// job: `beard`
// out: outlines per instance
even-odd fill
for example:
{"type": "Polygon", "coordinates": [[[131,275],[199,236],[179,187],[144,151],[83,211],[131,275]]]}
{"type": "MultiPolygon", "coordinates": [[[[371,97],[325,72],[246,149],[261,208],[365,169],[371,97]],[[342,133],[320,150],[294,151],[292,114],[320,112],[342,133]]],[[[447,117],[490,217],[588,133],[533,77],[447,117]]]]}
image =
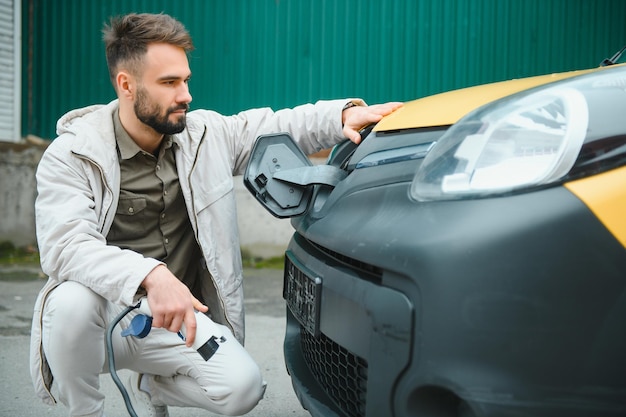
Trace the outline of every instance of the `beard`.
{"type": "Polygon", "coordinates": [[[167,109],[163,111],[161,106],[151,101],[145,89],[141,87],[137,91],[136,99],[134,105],[134,110],[135,114],[139,120],[156,131],[161,134],[170,135],[182,132],[186,126],[186,114],[184,114],[175,121],[170,121],[170,115],[174,112],[180,110],[188,111],[190,105],[186,104],[181,104],[167,109]]]}

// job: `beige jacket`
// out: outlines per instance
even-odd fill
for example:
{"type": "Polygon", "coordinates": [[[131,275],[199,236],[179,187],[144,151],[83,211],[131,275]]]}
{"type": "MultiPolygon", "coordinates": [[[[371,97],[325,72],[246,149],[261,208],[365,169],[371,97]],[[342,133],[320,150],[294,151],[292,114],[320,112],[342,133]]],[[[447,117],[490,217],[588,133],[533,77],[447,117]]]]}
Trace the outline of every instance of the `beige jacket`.
{"type": "MultiPolygon", "coordinates": [[[[119,106],[116,100],[106,105],[98,105],[72,111],[63,116],[57,124],[58,138],[52,142],[42,158],[37,171],[36,225],[42,268],[49,277],[35,304],[31,338],[31,374],[37,394],[49,405],[56,402],[50,391],[53,378],[41,346],[42,307],[48,293],[60,283],[68,280],[80,282],[112,302],[127,306],[132,304],[136,293],[145,276],[160,262],[130,251],[107,245],[105,238],[111,226],[118,204],[120,176],[114,137],[113,116],[119,106]]],[[[181,151],[176,153],[177,167],[189,217],[222,306],[227,323],[242,343],[244,338],[244,320],[241,263],[233,182],[233,176],[243,173],[256,138],[263,133],[289,132],[305,153],[313,153],[342,141],[341,109],[348,99],[320,102],[274,112],[270,109],[255,109],[226,117],[211,111],[197,110],[187,114],[187,129],[174,137],[181,151]]]]}

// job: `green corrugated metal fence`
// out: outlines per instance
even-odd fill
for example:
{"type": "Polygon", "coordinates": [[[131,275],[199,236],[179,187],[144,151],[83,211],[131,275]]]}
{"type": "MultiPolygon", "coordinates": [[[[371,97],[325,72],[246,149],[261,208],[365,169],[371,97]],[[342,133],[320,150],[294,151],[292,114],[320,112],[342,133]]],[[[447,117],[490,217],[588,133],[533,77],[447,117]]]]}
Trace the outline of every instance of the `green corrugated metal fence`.
{"type": "Polygon", "coordinates": [[[407,100],[450,89],[530,75],[591,67],[626,44],[626,1],[620,0],[214,0],[150,1],[145,0],[23,0],[23,132],[53,139],[56,120],[71,108],[110,101],[115,96],[108,80],[101,36],[101,27],[109,16],[131,12],[167,12],[185,23],[194,39],[197,48],[191,55],[193,108],[209,108],[227,114],[257,106],[286,107],[319,99],[358,96],[371,103],[392,100],[407,100]]]}

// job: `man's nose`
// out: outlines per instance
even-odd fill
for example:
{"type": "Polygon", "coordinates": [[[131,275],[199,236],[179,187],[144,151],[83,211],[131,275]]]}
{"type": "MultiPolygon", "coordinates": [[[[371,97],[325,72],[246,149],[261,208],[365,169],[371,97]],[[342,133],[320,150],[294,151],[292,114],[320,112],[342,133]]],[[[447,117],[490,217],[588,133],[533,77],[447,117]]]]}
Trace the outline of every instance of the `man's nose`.
{"type": "Polygon", "coordinates": [[[192,97],[190,93],[188,84],[187,83],[183,83],[180,88],[177,97],[177,102],[182,103],[189,103],[192,101],[192,97]]]}

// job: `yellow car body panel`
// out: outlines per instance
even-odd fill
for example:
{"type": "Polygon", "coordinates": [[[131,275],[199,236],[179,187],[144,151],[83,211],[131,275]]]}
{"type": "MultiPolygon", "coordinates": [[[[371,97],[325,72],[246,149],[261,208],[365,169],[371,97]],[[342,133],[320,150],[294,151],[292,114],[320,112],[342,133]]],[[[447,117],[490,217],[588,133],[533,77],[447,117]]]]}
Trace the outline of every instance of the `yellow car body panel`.
{"type": "Polygon", "coordinates": [[[405,105],[379,122],[375,127],[374,131],[385,131],[415,128],[445,126],[451,125],[471,111],[485,104],[512,94],[552,82],[600,70],[600,67],[588,70],[574,71],[505,81],[455,90],[426,97],[405,103],[405,105]]]}
{"type": "Polygon", "coordinates": [[[583,201],[620,243],[626,248],[626,218],[623,213],[626,213],[626,190],[623,185],[626,183],[626,167],[622,167],[609,171],[564,184],[566,188],[583,201]]]}

